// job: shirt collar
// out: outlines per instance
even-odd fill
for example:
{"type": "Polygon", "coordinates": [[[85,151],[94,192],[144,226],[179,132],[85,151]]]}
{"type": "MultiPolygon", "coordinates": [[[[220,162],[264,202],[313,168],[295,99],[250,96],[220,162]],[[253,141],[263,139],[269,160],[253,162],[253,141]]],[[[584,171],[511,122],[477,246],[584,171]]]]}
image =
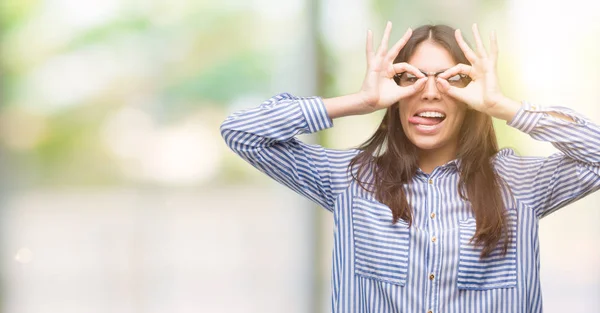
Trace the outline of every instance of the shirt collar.
{"type": "MultiPolygon", "coordinates": [[[[457,158],[450,161],[438,167],[437,171],[433,170],[436,172],[439,172],[442,176],[446,176],[454,171],[459,171],[461,167],[462,163],[461,159],[457,158]]],[[[417,170],[417,177],[419,177],[423,178],[428,176],[419,168],[417,170]]]]}
{"type": "Polygon", "coordinates": [[[454,167],[458,170],[460,169],[462,164],[462,160],[458,158],[453,160],[452,160],[443,165],[443,167],[449,167],[453,166],[454,167]]]}

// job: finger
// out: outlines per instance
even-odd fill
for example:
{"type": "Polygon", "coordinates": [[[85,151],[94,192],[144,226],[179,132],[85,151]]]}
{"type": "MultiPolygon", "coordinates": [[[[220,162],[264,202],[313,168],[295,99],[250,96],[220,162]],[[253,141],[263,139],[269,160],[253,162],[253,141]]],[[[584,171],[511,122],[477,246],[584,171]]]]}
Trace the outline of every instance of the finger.
{"type": "Polygon", "coordinates": [[[385,55],[385,53],[388,49],[388,47],[389,37],[391,32],[392,26],[392,24],[389,20],[386,25],[386,26],[382,40],[380,46],[378,50],[378,54],[383,55],[385,55]]]}
{"type": "Polygon", "coordinates": [[[405,87],[399,87],[398,92],[398,98],[401,99],[408,97],[423,89],[427,81],[427,80],[428,79],[425,77],[418,79],[413,85],[405,87]]]}
{"type": "Polygon", "coordinates": [[[402,37],[391,49],[388,53],[385,59],[388,62],[393,62],[393,61],[397,56],[406,43],[410,38],[412,34],[412,30],[413,29],[409,28],[408,29],[402,37]]]}
{"type": "Polygon", "coordinates": [[[498,55],[498,46],[496,32],[494,31],[492,31],[490,37],[490,47],[491,57],[495,60],[497,59],[498,55]]]}
{"type": "Polygon", "coordinates": [[[476,54],[473,51],[468,45],[462,36],[461,32],[458,28],[455,32],[455,37],[459,46],[463,52],[468,61],[472,64],[474,64],[478,58],[476,54]]]}
{"type": "Polygon", "coordinates": [[[373,50],[372,37],[372,31],[369,29],[367,32],[366,47],[366,51],[367,63],[369,66],[371,58],[373,57],[373,53],[372,48],[373,50]]]}
{"type": "Polygon", "coordinates": [[[398,73],[409,72],[420,78],[422,78],[426,77],[420,70],[406,62],[400,62],[402,63],[397,63],[393,64],[393,68],[395,73],[398,73]]]}
{"type": "Polygon", "coordinates": [[[472,66],[471,66],[464,64],[458,64],[448,69],[444,72],[438,75],[438,77],[443,79],[446,80],[450,77],[459,74],[463,74],[468,76],[472,78],[473,80],[472,73],[472,66]]]}
{"type": "Polygon", "coordinates": [[[427,81],[428,80],[426,76],[424,76],[416,81],[412,86],[414,91],[415,92],[419,91],[423,89],[427,81]]]}
{"type": "Polygon", "coordinates": [[[474,23],[472,27],[472,31],[473,31],[476,43],[477,49],[477,53],[482,57],[487,57],[487,52],[484,46],[479,33],[478,27],[476,23],[474,23]]]}
{"type": "Polygon", "coordinates": [[[436,81],[436,85],[439,91],[452,97],[460,101],[464,102],[462,94],[463,90],[459,88],[450,85],[445,79],[437,78],[436,81]]]}

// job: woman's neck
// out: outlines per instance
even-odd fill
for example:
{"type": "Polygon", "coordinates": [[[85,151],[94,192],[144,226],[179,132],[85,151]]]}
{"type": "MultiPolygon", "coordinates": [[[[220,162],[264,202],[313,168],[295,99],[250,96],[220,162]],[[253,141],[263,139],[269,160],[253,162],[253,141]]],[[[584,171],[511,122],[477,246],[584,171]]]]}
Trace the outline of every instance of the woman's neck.
{"type": "Polygon", "coordinates": [[[424,150],[418,149],[419,159],[418,163],[420,168],[424,173],[429,174],[437,167],[445,164],[452,160],[456,159],[457,155],[457,145],[448,145],[436,149],[424,150]]]}

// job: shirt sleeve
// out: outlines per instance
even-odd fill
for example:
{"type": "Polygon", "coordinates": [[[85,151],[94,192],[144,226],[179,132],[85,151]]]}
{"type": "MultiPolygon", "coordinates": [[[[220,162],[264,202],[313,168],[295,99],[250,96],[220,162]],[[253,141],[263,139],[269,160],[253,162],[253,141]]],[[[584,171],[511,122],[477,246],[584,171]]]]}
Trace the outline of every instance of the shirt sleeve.
{"type": "Polygon", "coordinates": [[[349,161],[357,154],[357,150],[338,150],[326,149],[320,146],[303,143],[294,137],[299,134],[313,133],[334,126],[320,97],[299,98],[286,93],[275,96],[262,103],[259,107],[234,113],[221,124],[221,133],[227,145],[237,154],[253,166],[272,178],[329,210],[333,211],[336,196],[348,186],[351,177],[348,170],[349,161]]]}
{"type": "Polygon", "coordinates": [[[536,157],[522,157],[511,154],[505,156],[499,165],[502,169],[515,197],[524,202],[535,210],[538,217],[543,217],[591,193],[600,189],[600,127],[582,116],[567,108],[561,107],[543,107],[525,102],[514,118],[506,124],[528,134],[534,139],[550,143],[560,151],[546,158],[536,157]],[[571,118],[574,122],[567,121],[548,114],[550,112],[557,113],[571,118]]]}

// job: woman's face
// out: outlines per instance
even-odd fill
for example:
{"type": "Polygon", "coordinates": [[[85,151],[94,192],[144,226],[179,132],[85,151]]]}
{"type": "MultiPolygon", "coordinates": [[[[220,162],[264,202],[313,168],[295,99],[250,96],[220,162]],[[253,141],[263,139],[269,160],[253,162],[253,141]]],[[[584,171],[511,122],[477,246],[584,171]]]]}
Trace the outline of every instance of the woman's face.
{"type": "MultiPolygon", "coordinates": [[[[435,77],[429,76],[427,81],[423,88],[407,98],[400,101],[399,108],[400,119],[403,129],[409,140],[421,150],[457,149],[460,129],[467,109],[466,105],[455,100],[449,96],[441,93],[436,86],[435,77]]],[[[407,62],[423,72],[430,73],[442,72],[456,64],[449,52],[440,45],[430,41],[424,41],[417,46],[414,53],[407,62]]]]}

